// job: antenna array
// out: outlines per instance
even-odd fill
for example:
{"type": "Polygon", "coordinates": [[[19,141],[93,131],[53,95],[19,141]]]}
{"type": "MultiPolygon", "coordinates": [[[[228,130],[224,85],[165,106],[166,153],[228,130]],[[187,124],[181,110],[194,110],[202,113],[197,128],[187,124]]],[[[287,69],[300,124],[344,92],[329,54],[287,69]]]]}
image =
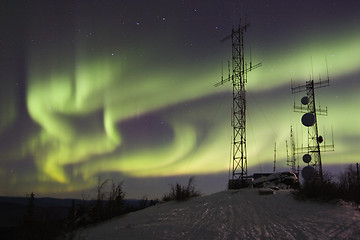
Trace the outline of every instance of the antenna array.
{"type": "Polygon", "coordinates": [[[320,79],[317,83],[312,80],[306,81],[306,84],[294,86],[292,82],[291,90],[293,95],[294,94],[302,92],[306,92],[306,96],[301,98],[301,106],[294,105],[294,111],[297,112],[304,113],[301,120],[302,124],[307,127],[308,133],[308,146],[306,147],[296,148],[297,154],[303,154],[303,160],[308,166],[304,167],[302,171],[302,175],[305,180],[311,180],[315,178],[313,177],[319,176],[321,180],[323,179],[322,162],[321,155],[321,151],[334,151],[334,145],[333,140],[331,145],[326,145],[323,137],[319,135],[318,128],[318,115],[327,115],[328,113],[327,107],[324,109],[320,107],[317,108],[315,104],[315,89],[329,86],[329,77],[324,82],[320,79]]]}

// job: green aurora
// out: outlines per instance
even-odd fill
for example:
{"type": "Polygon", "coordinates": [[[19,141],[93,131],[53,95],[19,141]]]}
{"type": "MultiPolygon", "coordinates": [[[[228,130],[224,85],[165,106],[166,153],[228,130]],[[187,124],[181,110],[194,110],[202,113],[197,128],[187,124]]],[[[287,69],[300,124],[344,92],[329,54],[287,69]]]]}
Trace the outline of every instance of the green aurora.
{"type": "MultiPolygon", "coordinates": [[[[231,103],[231,84],[215,88],[214,84],[220,80],[221,74],[220,60],[225,58],[223,50],[230,52],[230,43],[221,44],[218,40],[214,46],[219,49],[205,58],[186,60],[186,52],[182,64],[166,64],[167,58],[154,54],[155,51],[166,52],[167,47],[149,45],[142,47],[143,56],[133,55],[132,48],[117,48],[114,40],[105,41],[101,50],[89,51],[95,43],[88,43],[81,33],[75,33],[75,44],[63,47],[57,42],[43,46],[27,44],[26,85],[15,85],[9,74],[1,97],[0,110],[7,113],[0,118],[0,135],[10,135],[9,129],[15,130],[23,117],[19,97],[19,88],[24,87],[24,100],[31,131],[17,133],[17,140],[2,144],[0,176],[1,182],[0,195],[21,195],[30,190],[43,194],[55,194],[59,192],[79,192],[94,187],[98,176],[106,177],[118,172],[123,177],[142,178],[216,174],[228,172],[231,131],[230,121],[231,103]],[[29,169],[19,167],[26,161],[29,169]]],[[[360,154],[358,146],[360,133],[358,104],[360,100],[359,90],[360,60],[360,33],[351,29],[337,37],[331,39],[330,34],[338,29],[319,35],[309,33],[304,40],[289,42],[280,47],[269,48],[258,38],[253,48],[253,60],[262,62],[263,66],[248,74],[248,123],[247,134],[249,167],[253,168],[272,163],[274,143],[278,145],[277,156],[279,167],[286,168],[286,156],[285,141],[289,139],[290,125],[294,126],[297,144],[301,145],[307,130],[300,124],[301,114],[292,112],[294,101],[300,102],[301,95],[292,96],[290,91],[291,81],[302,84],[309,80],[313,71],[315,80],[327,78],[327,70],[330,76],[330,87],[317,90],[316,101],[323,107],[328,106],[329,116],[319,118],[319,132],[329,141],[333,127],[336,152],[324,153],[324,164],[348,164],[358,162],[360,154]]]]}

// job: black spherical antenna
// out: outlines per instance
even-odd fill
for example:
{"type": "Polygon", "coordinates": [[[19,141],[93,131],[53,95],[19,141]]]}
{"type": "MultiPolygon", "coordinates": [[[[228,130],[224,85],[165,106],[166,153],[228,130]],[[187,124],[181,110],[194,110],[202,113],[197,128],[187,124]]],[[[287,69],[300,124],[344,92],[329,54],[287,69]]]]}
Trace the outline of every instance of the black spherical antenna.
{"type": "Polygon", "coordinates": [[[302,117],[301,121],[304,126],[309,127],[313,126],[315,124],[316,120],[315,116],[313,115],[315,114],[309,113],[305,113],[302,117]]]}
{"type": "Polygon", "coordinates": [[[308,96],[304,96],[301,100],[301,102],[303,105],[307,105],[309,102],[309,97],[308,96]]]}
{"type": "Polygon", "coordinates": [[[312,179],[316,176],[316,169],[315,171],[314,167],[310,166],[307,166],[303,168],[301,174],[302,172],[302,177],[307,181],[311,180],[312,179]]]}
{"type": "Polygon", "coordinates": [[[303,155],[303,161],[308,164],[309,163],[311,162],[311,155],[310,154],[307,154],[303,155]]]}

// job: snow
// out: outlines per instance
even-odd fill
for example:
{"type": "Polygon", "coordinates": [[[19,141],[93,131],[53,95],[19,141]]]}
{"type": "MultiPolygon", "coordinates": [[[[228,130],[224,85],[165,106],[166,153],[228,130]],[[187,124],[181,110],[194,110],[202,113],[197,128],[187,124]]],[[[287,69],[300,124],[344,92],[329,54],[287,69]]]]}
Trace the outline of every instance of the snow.
{"type": "Polygon", "coordinates": [[[242,189],[221,192],[206,196],[191,199],[184,202],[172,202],[164,203],[111,220],[91,228],[79,230],[75,239],[95,240],[100,239],[288,239],[360,239],[360,211],[350,204],[342,202],[332,203],[323,203],[312,201],[303,201],[295,200],[289,190],[279,190],[270,195],[260,195],[257,189],[242,189]]]}

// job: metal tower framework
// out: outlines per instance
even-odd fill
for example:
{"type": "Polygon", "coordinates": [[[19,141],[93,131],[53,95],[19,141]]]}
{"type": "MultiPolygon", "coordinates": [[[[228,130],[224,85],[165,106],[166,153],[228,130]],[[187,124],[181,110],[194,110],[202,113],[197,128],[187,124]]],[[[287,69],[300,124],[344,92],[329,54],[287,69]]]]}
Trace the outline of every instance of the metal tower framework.
{"type": "Polygon", "coordinates": [[[294,105],[294,111],[297,112],[304,113],[302,120],[303,124],[308,127],[308,146],[304,147],[296,148],[297,154],[305,154],[303,158],[304,162],[305,155],[310,155],[309,163],[315,170],[319,176],[321,180],[323,179],[322,162],[321,155],[321,151],[334,151],[334,144],[330,145],[320,145],[324,141],[323,137],[319,135],[318,126],[317,115],[323,115],[327,116],[328,112],[327,108],[324,109],[320,108],[316,108],[315,101],[315,89],[329,86],[329,77],[327,80],[323,81],[314,82],[314,80],[307,81],[305,85],[291,86],[292,94],[303,92],[306,92],[307,95],[301,101],[303,105],[299,106],[294,105]],[[304,124],[309,116],[311,116],[311,124],[307,125],[304,124]]]}
{"type": "Polygon", "coordinates": [[[221,81],[214,86],[222,85],[226,82],[231,81],[233,88],[233,95],[232,118],[231,123],[233,128],[232,145],[232,173],[229,180],[229,189],[240,188],[244,180],[247,176],[247,161],[246,138],[246,91],[245,86],[247,82],[247,72],[251,71],[251,70],[261,66],[261,63],[254,65],[253,67],[251,61],[249,69],[245,63],[244,50],[244,34],[247,30],[249,23],[241,27],[241,22],[238,27],[232,29],[232,33],[223,39],[222,42],[230,38],[232,39],[232,73],[230,76],[230,68],[228,78],[224,79],[222,75],[221,81]]]}
{"type": "Polygon", "coordinates": [[[295,143],[294,136],[292,127],[291,125],[290,134],[291,156],[289,156],[288,146],[288,142],[286,141],[287,160],[287,165],[291,167],[291,171],[297,174],[298,177],[299,175],[299,161],[296,168],[296,164],[297,161],[296,156],[295,143]]]}
{"type": "Polygon", "coordinates": [[[295,143],[294,136],[292,127],[291,125],[290,136],[291,152],[291,161],[292,171],[297,173],[298,178],[299,176],[299,163],[298,161],[297,168],[295,167],[296,165],[296,159],[297,161],[296,156],[295,143]]]}

